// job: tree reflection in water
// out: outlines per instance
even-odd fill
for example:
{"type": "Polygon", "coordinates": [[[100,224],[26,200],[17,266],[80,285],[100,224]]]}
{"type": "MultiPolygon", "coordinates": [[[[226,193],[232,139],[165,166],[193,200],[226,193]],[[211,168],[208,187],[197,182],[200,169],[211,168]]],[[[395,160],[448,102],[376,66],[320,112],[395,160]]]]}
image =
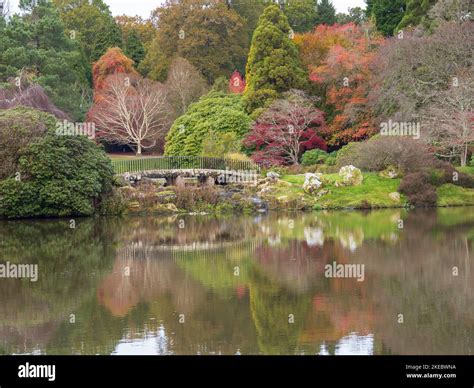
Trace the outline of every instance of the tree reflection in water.
{"type": "Polygon", "coordinates": [[[473,348],[474,292],[472,287],[474,226],[474,217],[464,209],[440,209],[427,211],[326,212],[270,215],[257,217],[242,216],[227,218],[198,217],[128,218],[78,221],[74,230],[65,221],[0,222],[0,258],[4,261],[39,264],[40,278],[36,284],[25,280],[4,279],[0,280],[0,351],[5,354],[21,353],[74,354],[228,354],[287,354],[469,354],[473,348]],[[360,264],[365,266],[365,280],[324,277],[324,266],[335,261],[340,264],[360,264]],[[404,323],[398,323],[398,314],[404,314],[404,323]],[[453,276],[453,268],[458,269],[458,276],[453,276]]]}

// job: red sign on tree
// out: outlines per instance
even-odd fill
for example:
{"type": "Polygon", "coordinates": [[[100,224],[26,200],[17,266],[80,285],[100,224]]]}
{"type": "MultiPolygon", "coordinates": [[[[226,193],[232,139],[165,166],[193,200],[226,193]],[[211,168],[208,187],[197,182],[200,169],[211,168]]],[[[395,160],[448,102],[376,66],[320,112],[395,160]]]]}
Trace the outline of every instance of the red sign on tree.
{"type": "Polygon", "coordinates": [[[229,83],[229,92],[231,93],[238,94],[243,93],[245,89],[246,83],[244,79],[241,74],[237,71],[234,71],[234,72],[231,77],[229,83]]]}

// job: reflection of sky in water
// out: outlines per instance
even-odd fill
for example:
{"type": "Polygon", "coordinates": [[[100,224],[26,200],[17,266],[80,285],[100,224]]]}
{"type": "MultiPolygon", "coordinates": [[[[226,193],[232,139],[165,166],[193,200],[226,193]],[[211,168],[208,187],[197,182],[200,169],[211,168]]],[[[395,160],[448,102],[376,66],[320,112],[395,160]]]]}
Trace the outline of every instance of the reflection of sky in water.
{"type": "MultiPolygon", "coordinates": [[[[166,334],[165,329],[162,324],[156,333],[147,331],[146,338],[127,340],[122,340],[115,348],[113,355],[172,355],[173,351],[170,349],[173,341],[169,339],[166,334]]],[[[374,338],[372,334],[361,336],[351,332],[350,334],[340,339],[337,343],[335,349],[335,355],[373,355],[374,338]]],[[[318,355],[329,355],[326,344],[322,343],[318,355]]],[[[238,349],[234,355],[241,355],[240,349],[238,349]]],[[[219,352],[209,352],[209,354],[222,354],[219,352]]],[[[202,353],[198,351],[197,354],[202,353]]]]}
{"type": "MultiPolygon", "coordinates": [[[[337,342],[335,351],[335,355],[373,355],[373,347],[374,341],[372,333],[366,336],[360,336],[355,333],[351,333],[347,336],[343,337],[337,342]]],[[[320,350],[319,355],[330,355],[325,344],[322,344],[320,350]]]]}
{"type": "Polygon", "coordinates": [[[170,340],[166,333],[163,324],[158,329],[156,333],[152,332],[146,332],[145,338],[129,340],[123,340],[118,343],[112,355],[170,355],[174,353],[169,348],[172,344],[172,340],[170,340]]]}
{"type": "Polygon", "coordinates": [[[11,354],[15,356],[18,355],[26,356],[33,355],[44,355],[44,354],[41,349],[35,349],[29,352],[25,352],[13,353],[11,354]]]}

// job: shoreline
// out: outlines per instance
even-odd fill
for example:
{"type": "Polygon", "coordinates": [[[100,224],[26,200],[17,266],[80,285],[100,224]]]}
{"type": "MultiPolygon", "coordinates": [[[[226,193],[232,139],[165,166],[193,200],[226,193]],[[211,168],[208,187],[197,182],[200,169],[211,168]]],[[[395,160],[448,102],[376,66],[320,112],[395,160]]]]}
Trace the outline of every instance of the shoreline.
{"type": "Polygon", "coordinates": [[[255,184],[230,183],[226,185],[201,185],[190,183],[180,186],[166,186],[161,182],[148,178],[138,182],[129,182],[123,179],[116,181],[113,189],[99,204],[92,215],[79,215],[32,217],[0,217],[1,221],[18,220],[53,219],[71,220],[77,218],[144,216],[197,215],[223,216],[230,215],[256,215],[271,212],[283,213],[292,212],[311,213],[321,211],[368,211],[388,209],[404,209],[409,210],[420,209],[474,207],[474,188],[466,188],[449,182],[436,187],[436,206],[432,203],[410,205],[407,197],[399,192],[401,178],[387,178],[371,172],[362,174],[363,178],[358,184],[352,185],[341,184],[341,177],[337,174],[321,175],[322,182],[315,191],[305,190],[305,174],[259,177],[255,184]]]}
{"type": "Polygon", "coordinates": [[[456,208],[469,208],[474,207],[474,204],[462,204],[460,205],[417,206],[394,206],[363,208],[365,207],[336,207],[313,209],[293,209],[289,208],[271,209],[264,211],[240,212],[235,210],[221,212],[217,211],[194,211],[179,210],[175,212],[145,211],[131,212],[127,212],[120,214],[96,214],[89,216],[75,215],[64,217],[36,217],[14,218],[8,218],[0,217],[0,222],[37,221],[69,221],[73,219],[109,219],[124,218],[145,217],[160,216],[158,217],[173,216],[207,216],[216,217],[239,216],[251,216],[277,214],[297,213],[306,214],[326,212],[369,212],[387,210],[403,210],[407,211],[430,210],[456,208]]]}

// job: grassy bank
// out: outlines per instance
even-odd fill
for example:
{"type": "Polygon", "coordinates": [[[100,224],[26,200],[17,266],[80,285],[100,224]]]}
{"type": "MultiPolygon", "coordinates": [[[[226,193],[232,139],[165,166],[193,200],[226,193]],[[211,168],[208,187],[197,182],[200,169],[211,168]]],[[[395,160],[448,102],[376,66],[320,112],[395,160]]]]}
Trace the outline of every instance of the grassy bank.
{"type": "MultiPolygon", "coordinates": [[[[400,181],[399,179],[388,179],[379,177],[376,173],[365,173],[363,184],[359,186],[339,187],[334,186],[336,182],[341,182],[341,177],[337,174],[324,175],[330,182],[328,187],[329,193],[319,198],[315,202],[315,207],[328,208],[359,208],[374,207],[378,208],[393,207],[400,207],[407,201],[402,195],[400,201],[396,201],[390,198],[389,194],[397,191],[400,181]]],[[[300,188],[304,182],[304,176],[297,176],[298,179],[292,176],[286,176],[282,178],[288,182],[297,183],[300,188]]],[[[314,199],[314,197],[310,196],[309,197],[314,199]]]]}
{"type": "Polygon", "coordinates": [[[438,206],[457,206],[474,205],[474,189],[470,189],[457,186],[450,184],[445,184],[438,188],[437,192],[438,196],[438,206]]]}
{"type": "MultiPolygon", "coordinates": [[[[342,178],[337,173],[323,175],[323,185],[322,190],[313,194],[306,193],[303,189],[305,174],[292,174],[282,175],[279,180],[260,179],[257,186],[234,184],[226,186],[204,187],[190,186],[183,189],[162,187],[149,184],[122,188],[122,194],[126,199],[128,213],[148,213],[152,212],[161,213],[198,213],[202,212],[216,214],[235,212],[246,212],[251,213],[258,210],[267,209],[278,211],[340,209],[361,209],[404,208],[409,206],[407,197],[398,191],[401,182],[400,178],[392,179],[381,176],[377,173],[363,173],[364,180],[360,186],[342,186],[342,178]]],[[[437,203],[438,207],[459,206],[474,206],[474,189],[465,188],[451,184],[443,184],[437,188],[437,203]]]]}
{"type": "MultiPolygon", "coordinates": [[[[335,183],[341,180],[339,174],[329,174],[324,176],[328,181],[325,187],[330,192],[320,197],[310,195],[304,192],[302,188],[305,179],[304,175],[285,175],[281,177],[282,183],[276,184],[273,191],[266,197],[275,203],[304,203],[306,207],[310,207],[314,209],[335,209],[358,208],[390,208],[407,206],[407,198],[401,194],[399,200],[391,198],[390,194],[397,192],[400,184],[400,179],[390,179],[381,177],[375,173],[364,173],[364,182],[359,186],[336,187],[335,183]]],[[[474,205],[474,189],[463,188],[452,184],[446,184],[439,187],[437,191],[438,197],[438,206],[469,206],[474,205]]],[[[468,170],[464,172],[472,172],[468,170]]]]}
{"type": "Polygon", "coordinates": [[[276,184],[271,192],[267,197],[271,202],[283,205],[284,203],[291,204],[297,203],[296,207],[300,207],[304,203],[306,208],[321,209],[366,208],[380,208],[403,207],[407,199],[402,195],[399,201],[390,198],[389,194],[396,192],[400,183],[400,179],[387,179],[379,177],[376,173],[365,173],[363,184],[359,186],[335,187],[336,182],[341,182],[341,177],[337,174],[329,174],[324,176],[327,181],[324,188],[330,191],[328,193],[320,197],[305,193],[302,187],[305,180],[304,175],[284,175],[281,179],[282,182],[276,184]]]}

